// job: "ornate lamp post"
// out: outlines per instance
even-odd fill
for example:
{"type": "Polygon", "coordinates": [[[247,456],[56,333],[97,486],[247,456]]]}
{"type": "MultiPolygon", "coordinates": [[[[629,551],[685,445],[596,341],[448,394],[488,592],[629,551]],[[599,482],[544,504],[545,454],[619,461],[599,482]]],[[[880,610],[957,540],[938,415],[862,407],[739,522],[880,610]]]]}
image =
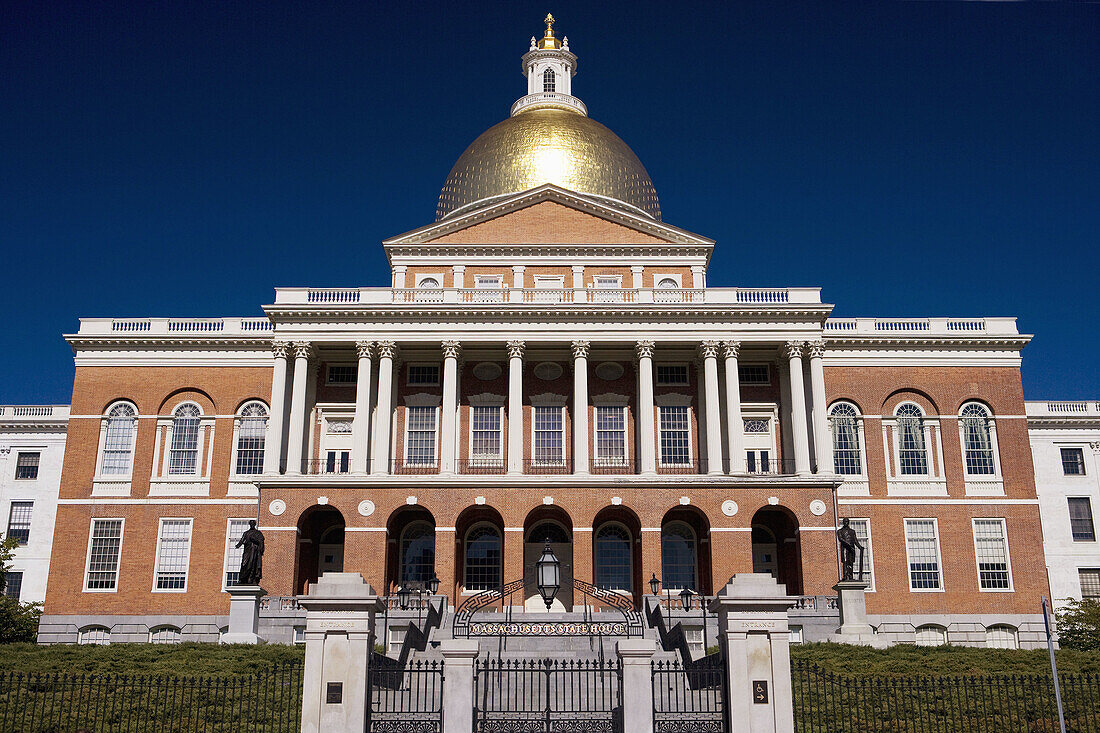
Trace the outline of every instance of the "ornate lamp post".
{"type": "Polygon", "coordinates": [[[547,542],[542,555],[536,563],[536,576],[538,589],[549,612],[555,596],[560,587],[560,562],[553,553],[549,542],[547,542]]]}

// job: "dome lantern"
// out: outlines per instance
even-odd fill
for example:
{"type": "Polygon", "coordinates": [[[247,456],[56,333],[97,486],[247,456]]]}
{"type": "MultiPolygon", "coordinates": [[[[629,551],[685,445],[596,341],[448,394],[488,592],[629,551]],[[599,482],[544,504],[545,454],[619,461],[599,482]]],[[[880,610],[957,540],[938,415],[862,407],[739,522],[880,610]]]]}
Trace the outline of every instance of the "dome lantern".
{"type": "Polygon", "coordinates": [[[571,80],[577,69],[577,57],[569,51],[567,38],[560,40],[554,36],[553,29],[554,17],[549,13],[544,20],[546,27],[544,36],[537,40],[532,36],[530,49],[522,58],[522,71],[528,81],[528,93],[513,104],[511,111],[513,116],[532,109],[544,109],[548,108],[563,109],[584,115],[588,114],[585,105],[571,94],[571,80]]]}

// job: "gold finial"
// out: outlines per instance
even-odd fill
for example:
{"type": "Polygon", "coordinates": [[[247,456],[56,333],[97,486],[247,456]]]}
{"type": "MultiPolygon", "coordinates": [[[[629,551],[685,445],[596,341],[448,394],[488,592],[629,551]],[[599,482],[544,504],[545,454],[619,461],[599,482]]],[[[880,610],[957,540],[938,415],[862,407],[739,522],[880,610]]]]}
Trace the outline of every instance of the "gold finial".
{"type": "Polygon", "coordinates": [[[555,19],[549,12],[543,22],[546,24],[546,30],[544,36],[540,41],[538,45],[539,49],[557,49],[561,48],[561,43],[553,36],[553,26],[555,19]]]}
{"type": "Polygon", "coordinates": [[[549,12],[543,22],[546,24],[546,30],[545,37],[549,38],[553,38],[553,30],[552,26],[555,21],[555,18],[549,12]]]}

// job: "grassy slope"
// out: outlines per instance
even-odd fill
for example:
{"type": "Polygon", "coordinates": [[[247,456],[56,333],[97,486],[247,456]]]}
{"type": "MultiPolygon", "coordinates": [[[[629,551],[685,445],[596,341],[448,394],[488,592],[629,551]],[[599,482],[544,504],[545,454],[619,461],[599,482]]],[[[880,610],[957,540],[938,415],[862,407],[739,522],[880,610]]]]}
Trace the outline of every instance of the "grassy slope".
{"type": "MultiPolygon", "coordinates": [[[[1049,654],[1044,650],[1003,650],[949,646],[934,648],[907,646],[895,646],[885,650],[826,643],[791,647],[791,659],[815,664],[833,673],[856,677],[893,676],[935,676],[1050,675],[1049,654]]],[[[1059,673],[1083,673],[1100,674],[1100,654],[1061,650],[1057,652],[1059,673]]]]}
{"type": "Polygon", "coordinates": [[[143,675],[226,677],[246,677],[269,670],[276,665],[302,661],[305,647],[280,645],[225,645],[186,643],[177,645],[130,644],[106,646],[80,646],[72,645],[38,646],[31,644],[13,644],[4,646],[0,655],[0,671],[62,673],[78,674],[82,673],[143,675]]]}

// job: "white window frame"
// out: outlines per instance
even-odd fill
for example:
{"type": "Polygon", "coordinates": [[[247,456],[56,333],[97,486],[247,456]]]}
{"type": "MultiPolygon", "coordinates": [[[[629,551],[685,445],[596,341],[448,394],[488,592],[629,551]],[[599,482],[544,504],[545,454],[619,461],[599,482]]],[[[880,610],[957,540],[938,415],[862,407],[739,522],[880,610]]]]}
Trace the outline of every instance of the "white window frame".
{"type": "Polygon", "coordinates": [[[608,395],[598,395],[592,398],[593,408],[593,454],[592,458],[594,466],[618,467],[629,466],[632,458],[630,446],[631,442],[628,438],[629,424],[627,409],[629,398],[619,395],[606,394],[608,395]],[[599,409],[616,409],[621,412],[623,426],[622,431],[622,460],[603,458],[599,457],[599,409]]]}
{"type": "Polygon", "coordinates": [[[504,274],[480,274],[474,276],[475,284],[472,300],[479,303],[499,303],[504,301],[505,295],[504,274]]]}
{"type": "Polygon", "coordinates": [[[653,286],[655,290],[660,290],[664,289],[671,290],[683,289],[682,278],[682,274],[676,273],[654,273],[653,286]],[[665,280],[670,280],[675,284],[669,288],[662,288],[660,283],[665,280]]]}
{"type": "Polygon", "coordinates": [[[749,362],[738,365],[738,380],[739,386],[757,386],[764,387],[771,386],[774,381],[772,365],[766,362],[749,362]],[[740,374],[741,367],[762,367],[766,368],[767,382],[761,382],[745,381],[741,379],[740,374]]]}
{"type": "Polygon", "coordinates": [[[914,645],[920,647],[933,648],[947,645],[949,640],[947,627],[941,624],[928,623],[919,625],[914,628],[914,645]],[[921,629],[935,629],[939,631],[941,641],[936,644],[922,644],[917,641],[917,636],[921,629]]]}
{"type": "Polygon", "coordinates": [[[182,628],[169,624],[160,624],[150,628],[148,641],[152,644],[167,645],[179,644],[183,642],[182,628]],[[159,641],[155,640],[155,634],[160,631],[170,631],[175,632],[176,638],[171,641],[159,641]]]}
{"type": "Polygon", "coordinates": [[[558,395],[540,395],[529,398],[532,408],[531,416],[530,441],[530,457],[531,465],[537,467],[560,467],[568,465],[569,453],[569,437],[567,429],[565,413],[566,403],[566,398],[558,395]],[[536,456],[536,437],[537,413],[539,408],[559,409],[561,418],[561,459],[556,462],[539,460],[536,456]]]}
{"type": "MultiPolygon", "coordinates": [[[[872,593],[876,590],[874,562],[875,558],[873,549],[872,524],[870,517],[849,517],[849,523],[861,522],[865,523],[867,530],[867,534],[864,553],[868,561],[868,573],[869,577],[865,576],[864,579],[869,584],[865,592],[872,593]]],[[[941,570],[941,582],[942,580],[942,568],[941,570]]]]}
{"type": "MultiPolygon", "coordinates": [[[[235,548],[232,546],[236,544],[232,538],[231,530],[233,522],[243,522],[247,531],[248,527],[248,522],[255,519],[255,517],[244,518],[234,517],[226,519],[226,533],[225,550],[223,558],[222,591],[225,592],[230,586],[227,585],[227,576],[230,571],[230,558],[235,548]]],[[[243,554],[243,547],[241,551],[243,554]]]]}
{"type": "Polygon", "coordinates": [[[442,378],[442,365],[438,362],[411,362],[406,365],[405,380],[406,387],[436,387],[440,386],[442,378]],[[433,382],[415,382],[411,381],[411,374],[414,367],[418,368],[431,367],[435,367],[436,371],[436,380],[433,382]]]}
{"type": "Polygon", "coordinates": [[[906,400],[899,403],[889,417],[882,416],[882,436],[887,475],[887,495],[948,496],[945,474],[942,435],[942,426],[938,415],[932,415],[918,403],[911,400],[906,400]],[[902,474],[900,460],[900,438],[897,413],[904,405],[912,405],[921,411],[922,419],[922,431],[927,472],[923,474],[902,474]]]}
{"type": "Polygon", "coordinates": [[[325,364],[325,386],[336,386],[341,387],[356,386],[357,382],[357,376],[358,364],[353,362],[331,362],[325,364]],[[331,371],[332,367],[339,367],[343,368],[350,367],[356,369],[356,379],[350,382],[338,381],[333,381],[331,377],[331,371]]]}
{"type": "Polygon", "coordinates": [[[1086,457],[1086,444],[1078,443],[1057,443],[1056,446],[1058,450],[1058,465],[1061,470],[1060,477],[1071,479],[1070,480],[1084,478],[1090,474],[1086,457]],[[1062,455],[1062,451],[1066,449],[1076,450],[1080,452],[1082,457],[1081,466],[1082,470],[1081,473],[1075,474],[1066,473],[1062,455]]]}
{"type": "Polygon", "coordinates": [[[467,440],[468,445],[467,456],[470,465],[482,467],[500,467],[503,463],[505,438],[504,406],[505,398],[497,395],[480,395],[476,400],[473,396],[468,399],[470,404],[469,425],[467,440]],[[498,449],[496,454],[479,456],[474,454],[474,414],[477,409],[496,409],[498,416],[498,449]]]}
{"type": "Polygon", "coordinates": [[[93,517],[90,522],[85,565],[84,579],[82,592],[93,593],[118,593],[121,577],[121,563],[125,533],[125,517],[93,517]],[[114,588],[89,588],[91,552],[95,527],[96,523],[104,521],[121,521],[119,532],[119,544],[116,562],[114,588]]]}
{"type": "Polygon", "coordinates": [[[1001,466],[995,414],[989,406],[979,400],[968,400],[961,405],[957,416],[959,441],[964,479],[965,495],[981,495],[1004,496],[1004,485],[1001,466]],[[973,474],[968,471],[966,456],[967,452],[962,412],[973,404],[985,411],[989,433],[990,448],[993,462],[993,474],[973,474]]]}
{"type": "Polygon", "coordinates": [[[1019,649],[1019,631],[1018,627],[1005,623],[996,623],[985,627],[984,638],[986,648],[1015,649],[1019,649]],[[990,646],[989,641],[990,633],[997,629],[1010,630],[1012,639],[1012,646],[1007,647],[999,646],[990,646]]]}
{"type": "MultiPolygon", "coordinates": [[[[123,495],[129,495],[135,460],[135,452],[140,415],[135,404],[131,400],[120,399],[114,401],[109,404],[100,419],[100,430],[94,483],[99,482],[107,482],[125,484],[123,495]],[[129,464],[129,469],[126,473],[112,474],[103,474],[103,465],[106,454],[106,440],[110,412],[118,405],[124,405],[133,410],[133,429],[130,437],[129,464]]],[[[93,486],[93,495],[102,493],[98,487],[93,486]]]]}
{"type": "Polygon", "coordinates": [[[440,397],[435,395],[418,394],[405,397],[404,436],[402,447],[402,464],[407,467],[416,468],[428,468],[440,465],[441,444],[440,439],[441,420],[440,397]],[[409,463],[409,439],[411,419],[411,408],[428,408],[433,410],[434,434],[434,444],[432,462],[409,463]]]}
{"type": "Polygon", "coordinates": [[[437,273],[420,273],[415,276],[415,287],[419,289],[423,288],[425,280],[433,280],[438,284],[435,286],[427,286],[431,290],[442,290],[445,285],[445,273],[439,272],[437,273]]]}
{"type": "Polygon", "coordinates": [[[938,529],[938,517],[904,517],[903,522],[903,538],[905,543],[906,557],[906,564],[905,569],[909,590],[913,593],[941,593],[946,592],[945,574],[942,559],[941,539],[938,529]],[[907,528],[910,521],[931,521],[934,529],[937,565],[939,580],[939,588],[914,588],[912,581],[911,558],[910,545],[907,528]]]}
{"type": "Polygon", "coordinates": [[[174,494],[178,493],[170,488],[173,483],[189,485],[206,483],[205,492],[209,491],[210,470],[213,456],[215,420],[213,416],[206,415],[200,404],[192,400],[184,400],[173,406],[167,416],[158,416],[154,453],[155,458],[151,477],[157,485],[150,487],[150,495],[174,494]],[[194,405],[199,413],[199,427],[197,439],[195,473],[189,474],[169,474],[174,418],[177,411],[185,405],[194,405]]]}
{"type": "Polygon", "coordinates": [[[253,474],[243,474],[237,473],[240,430],[244,410],[252,405],[257,404],[264,408],[266,415],[265,427],[270,424],[271,416],[270,407],[261,399],[250,399],[241,405],[234,416],[230,469],[230,478],[237,479],[250,480],[263,473],[263,463],[266,459],[266,453],[268,446],[268,437],[266,427],[265,428],[263,455],[260,472],[253,474]]]}
{"type": "Polygon", "coordinates": [[[562,302],[565,298],[565,276],[533,275],[533,290],[542,292],[533,292],[530,297],[533,302],[547,303],[554,302],[562,302]]]}
{"type": "Polygon", "coordinates": [[[656,396],[655,401],[657,410],[655,430],[657,443],[656,447],[658,467],[679,468],[693,467],[695,463],[695,442],[692,429],[691,396],[675,393],[656,396]],[[688,457],[686,463],[670,463],[665,461],[662,448],[661,433],[661,410],[665,407],[684,407],[687,411],[687,437],[688,457]]]}
{"type": "Polygon", "coordinates": [[[687,362],[661,362],[654,365],[654,387],[678,387],[689,386],[690,382],[690,370],[687,362]],[[683,367],[684,371],[684,381],[672,382],[660,381],[658,367],[683,367]]]}
{"type": "Polygon", "coordinates": [[[985,593],[1009,593],[1014,592],[1014,581],[1007,529],[1006,519],[999,517],[971,517],[972,535],[975,553],[975,569],[977,577],[979,591],[985,593]],[[978,521],[997,522],[1001,525],[1001,529],[1008,577],[1008,588],[982,588],[979,563],[977,528],[978,521]]]}
{"type": "Polygon", "coordinates": [[[151,593],[187,593],[190,577],[190,560],[194,537],[194,519],[190,517],[160,517],[158,521],[158,530],[156,536],[156,546],[151,593]],[[158,588],[157,583],[161,559],[161,536],[165,521],[188,522],[188,533],[186,561],[182,588],[158,588]]]}
{"type": "MultiPolygon", "coordinates": [[[[860,453],[859,458],[859,474],[835,474],[846,482],[853,481],[866,483],[868,479],[866,439],[865,435],[864,416],[858,405],[849,400],[838,400],[829,406],[827,413],[830,437],[834,453],[836,448],[833,412],[836,407],[843,405],[850,407],[855,413],[855,426],[858,448],[860,453]]],[[[838,491],[844,491],[843,485],[838,491]]],[[[833,468],[835,472],[835,458],[833,468]]],[[[866,493],[865,489],[859,493],[866,493]]]]}
{"type": "Polygon", "coordinates": [[[107,646],[111,644],[110,638],[112,630],[108,627],[100,624],[91,624],[78,629],[77,645],[107,646]],[[85,641],[85,634],[101,631],[106,631],[105,641],[101,642],[95,641],[85,641]]]}

